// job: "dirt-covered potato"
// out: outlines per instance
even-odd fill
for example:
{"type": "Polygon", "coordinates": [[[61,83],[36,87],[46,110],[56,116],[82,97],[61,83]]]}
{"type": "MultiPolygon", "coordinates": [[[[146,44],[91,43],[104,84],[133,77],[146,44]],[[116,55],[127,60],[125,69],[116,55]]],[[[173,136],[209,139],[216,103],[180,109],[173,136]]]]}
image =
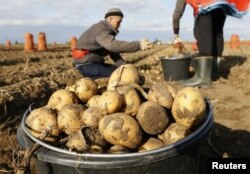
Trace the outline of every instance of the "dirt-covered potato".
{"type": "Polygon", "coordinates": [[[174,118],[176,122],[181,124],[189,128],[194,126],[198,124],[200,121],[204,119],[206,111],[206,104],[204,98],[198,90],[192,87],[185,87],[180,90],[175,97],[172,107],[171,111],[174,118]]]}
{"type": "Polygon", "coordinates": [[[176,123],[173,123],[168,126],[168,128],[164,131],[165,132],[158,137],[163,140],[166,145],[174,143],[186,137],[191,133],[189,129],[186,127],[180,124],[176,123]]]}
{"type": "Polygon", "coordinates": [[[67,82],[65,89],[66,89],[70,91],[75,92],[75,83],[77,80],[77,78],[76,77],[72,77],[68,79],[67,82]]]}
{"type": "Polygon", "coordinates": [[[65,89],[72,92],[75,92],[75,85],[71,85],[73,86],[66,86],[65,89]]]}
{"type": "Polygon", "coordinates": [[[139,106],[140,106],[142,102],[141,101],[140,97],[137,92],[133,87],[127,86],[120,86],[122,87],[117,87],[116,90],[118,93],[123,95],[123,106],[121,110],[123,112],[126,114],[128,114],[134,116],[137,114],[139,106]]]}
{"type": "Polygon", "coordinates": [[[97,107],[93,107],[95,106],[91,107],[85,110],[83,114],[81,115],[81,119],[84,125],[87,126],[98,126],[99,122],[99,121],[104,115],[101,110],[97,107]]]}
{"type": "Polygon", "coordinates": [[[92,153],[98,154],[102,154],[104,151],[102,147],[98,145],[91,145],[89,148],[89,152],[92,153]]]}
{"type": "Polygon", "coordinates": [[[105,91],[101,96],[98,101],[98,106],[102,111],[102,112],[106,114],[111,114],[120,111],[121,108],[123,103],[123,96],[117,92],[115,91],[105,91]]]}
{"type": "Polygon", "coordinates": [[[86,105],[88,107],[92,107],[93,106],[98,107],[98,101],[101,95],[95,95],[89,99],[86,105]]]}
{"type": "Polygon", "coordinates": [[[131,151],[126,147],[121,145],[114,145],[112,146],[111,146],[109,150],[108,149],[107,153],[115,154],[119,154],[128,153],[131,151]]]}
{"type": "Polygon", "coordinates": [[[177,90],[175,88],[175,86],[174,88],[171,84],[170,86],[166,81],[162,82],[161,81],[162,85],[163,85],[167,86],[165,87],[168,88],[168,89],[171,94],[173,98],[174,99],[177,93],[177,90]]]}
{"type": "Polygon", "coordinates": [[[141,152],[155,149],[160,148],[165,146],[165,144],[159,139],[151,137],[151,138],[148,139],[142,146],[138,148],[138,151],[141,152]]]}
{"type": "Polygon", "coordinates": [[[140,84],[140,78],[141,80],[138,69],[132,64],[125,64],[127,65],[123,65],[116,69],[111,75],[109,79],[108,86],[107,85],[107,90],[115,90],[114,84],[118,83],[116,82],[120,82],[133,83],[140,84]]]}
{"type": "Polygon", "coordinates": [[[66,147],[71,151],[75,151],[80,153],[86,151],[88,149],[88,145],[85,140],[85,139],[81,133],[79,132],[74,134],[70,136],[69,135],[69,139],[67,143],[66,142],[66,147]]]}
{"type": "Polygon", "coordinates": [[[169,121],[169,117],[167,114],[167,113],[163,107],[157,103],[156,102],[146,101],[139,107],[138,112],[136,118],[144,131],[149,134],[152,135],[156,135],[163,132],[166,128],[167,125],[169,121]]]}
{"type": "Polygon", "coordinates": [[[108,83],[109,79],[108,77],[103,77],[105,78],[100,78],[95,80],[95,81],[98,85],[98,93],[101,94],[105,91],[107,90],[108,83]]]}
{"type": "Polygon", "coordinates": [[[75,92],[78,97],[82,102],[87,103],[88,100],[92,97],[97,94],[98,90],[98,86],[96,82],[93,80],[87,77],[83,77],[85,78],[82,78],[76,81],[75,86],[75,92]]]}
{"type": "Polygon", "coordinates": [[[171,87],[165,83],[155,83],[150,89],[148,93],[148,100],[151,101],[159,103],[160,105],[169,109],[172,107],[173,99],[172,93],[174,92],[170,92],[169,87],[173,91],[174,89],[175,88],[171,87]]]}
{"type": "Polygon", "coordinates": [[[52,109],[47,107],[42,107],[32,110],[30,113],[27,117],[25,121],[25,124],[26,126],[30,131],[33,136],[37,138],[41,138],[41,132],[42,134],[46,133],[45,135],[47,134],[46,138],[42,138],[43,141],[53,142],[57,140],[60,133],[60,130],[57,123],[57,116],[56,112],[52,109]]]}
{"type": "Polygon", "coordinates": [[[76,104],[68,104],[70,105],[66,105],[60,110],[59,111],[57,120],[58,124],[58,125],[61,131],[62,131],[68,135],[72,135],[77,133],[80,129],[82,125],[83,127],[83,123],[81,120],[81,116],[85,110],[82,105],[76,104]]]}
{"type": "Polygon", "coordinates": [[[107,148],[107,147],[109,144],[104,138],[102,134],[100,132],[98,128],[98,126],[93,126],[89,127],[84,127],[82,128],[82,132],[86,140],[87,144],[92,145],[97,145],[103,148],[103,149],[107,148]]]}
{"type": "Polygon", "coordinates": [[[108,142],[114,145],[122,145],[131,149],[135,149],[139,147],[141,144],[143,137],[143,132],[142,132],[138,123],[135,118],[129,115],[122,113],[115,113],[113,114],[104,116],[100,121],[99,124],[99,130],[100,132],[108,142]]]}
{"type": "Polygon", "coordinates": [[[69,104],[74,104],[75,102],[75,104],[79,103],[79,100],[75,93],[71,91],[64,89],[60,89],[56,91],[50,96],[50,97],[47,104],[47,107],[54,109],[60,110],[63,106],[69,104]]]}

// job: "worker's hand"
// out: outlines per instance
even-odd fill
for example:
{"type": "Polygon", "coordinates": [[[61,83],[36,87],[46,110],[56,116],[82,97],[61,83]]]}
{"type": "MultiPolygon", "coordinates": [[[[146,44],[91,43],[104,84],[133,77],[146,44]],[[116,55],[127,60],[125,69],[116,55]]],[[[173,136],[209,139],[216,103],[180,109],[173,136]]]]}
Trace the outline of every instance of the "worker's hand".
{"type": "Polygon", "coordinates": [[[153,47],[151,43],[147,40],[149,39],[142,39],[140,42],[140,49],[143,50],[149,49],[153,47]]]}
{"type": "Polygon", "coordinates": [[[174,38],[173,42],[173,46],[176,48],[183,48],[184,46],[181,39],[180,39],[179,35],[175,35],[174,38]]]}

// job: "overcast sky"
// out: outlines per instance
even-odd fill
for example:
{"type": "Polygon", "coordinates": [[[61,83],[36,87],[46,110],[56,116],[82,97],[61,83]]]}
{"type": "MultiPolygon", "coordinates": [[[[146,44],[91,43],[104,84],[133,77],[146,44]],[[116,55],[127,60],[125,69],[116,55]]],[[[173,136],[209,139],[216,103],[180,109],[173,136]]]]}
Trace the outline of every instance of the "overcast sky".
{"type": "MultiPolygon", "coordinates": [[[[91,25],[103,19],[106,12],[109,8],[116,7],[121,8],[125,16],[122,22],[118,39],[127,40],[137,40],[143,38],[147,38],[152,41],[157,38],[164,41],[168,41],[172,39],[173,35],[172,28],[172,16],[176,0],[110,0],[106,1],[102,0],[92,0],[88,1],[84,0],[0,0],[1,4],[0,9],[0,42],[3,43],[9,38],[12,42],[24,42],[24,32],[31,32],[34,36],[35,42],[39,32],[45,32],[47,37],[47,42],[68,42],[72,36],[80,37],[78,36],[91,25]]],[[[242,39],[250,39],[250,16],[248,13],[244,18],[240,19],[229,17],[228,16],[224,30],[226,40],[230,38],[231,34],[238,33],[242,39]]],[[[181,21],[181,29],[180,34],[182,39],[191,41],[194,40],[192,31],[194,19],[192,9],[188,6],[181,21]]]]}

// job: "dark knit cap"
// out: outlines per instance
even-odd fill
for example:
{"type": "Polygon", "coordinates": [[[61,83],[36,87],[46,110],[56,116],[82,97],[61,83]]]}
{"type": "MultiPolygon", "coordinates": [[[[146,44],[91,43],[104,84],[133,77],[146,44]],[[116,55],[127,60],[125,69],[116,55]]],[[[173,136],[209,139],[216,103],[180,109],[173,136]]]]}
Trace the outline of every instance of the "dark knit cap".
{"type": "Polygon", "coordinates": [[[123,17],[123,15],[122,11],[118,8],[112,8],[110,9],[109,9],[105,15],[105,19],[106,18],[110,16],[118,16],[123,17]]]}

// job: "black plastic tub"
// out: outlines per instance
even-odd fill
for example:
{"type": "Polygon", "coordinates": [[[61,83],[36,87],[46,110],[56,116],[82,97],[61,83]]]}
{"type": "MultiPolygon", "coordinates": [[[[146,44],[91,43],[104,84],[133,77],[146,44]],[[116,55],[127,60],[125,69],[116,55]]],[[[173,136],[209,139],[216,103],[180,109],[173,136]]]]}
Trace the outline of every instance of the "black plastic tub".
{"type": "Polygon", "coordinates": [[[190,78],[189,71],[190,64],[191,60],[191,57],[190,56],[187,56],[183,57],[162,57],[160,58],[163,71],[165,81],[175,81],[182,80],[190,78]]]}
{"type": "Polygon", "coordinates": [[[187,137],[175,143],[159,149],[138,153],[140,152],[124,154],[92,154],[86,153],[80,154],[49,145],[32,136],[26,128],[24,123],[26,118],[32,109],[31,106],[25,113],[22,122],[17,132],[17,138],[20,146],[26,149],[31,146],[34,142],[38,143],[43,147],[38,150],[34,156],[36,161],[36,166],[40,174],[118,174],[190,174],[195,174],[198,172],[200,151],[201,142],[206,139],[208,134],[212,128],[213,124],[213,117],[212,106],[207,100],[207,108],[206,117],[200,126],[191,134],[187,137]]]}

